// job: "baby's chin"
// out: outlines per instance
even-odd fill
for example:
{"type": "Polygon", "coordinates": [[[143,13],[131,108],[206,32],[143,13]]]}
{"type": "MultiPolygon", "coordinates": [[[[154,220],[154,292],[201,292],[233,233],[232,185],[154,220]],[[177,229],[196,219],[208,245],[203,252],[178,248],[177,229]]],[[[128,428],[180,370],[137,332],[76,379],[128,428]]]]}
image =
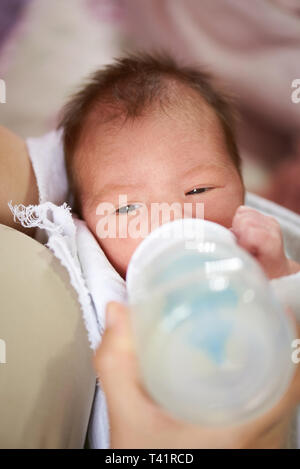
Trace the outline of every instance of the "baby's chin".
{"type": "Polygon", "coordinates": [[[129,262],[125,269],[124,271],[124,269],[120,270],[116,269],[117,271],[124,281],[126,281],[127,270],[128,268],[129,262]]]}

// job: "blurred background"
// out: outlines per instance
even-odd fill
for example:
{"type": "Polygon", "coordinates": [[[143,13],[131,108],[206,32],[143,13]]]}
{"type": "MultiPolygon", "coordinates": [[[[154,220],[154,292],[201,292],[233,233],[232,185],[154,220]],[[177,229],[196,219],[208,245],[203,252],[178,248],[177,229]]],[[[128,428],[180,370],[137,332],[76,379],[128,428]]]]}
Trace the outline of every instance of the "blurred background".
{"type": "Polygon", "coordinates": [[[0,123],[25,138],[42,135],[56,125],[58,112],[67,98],[83,81],[88,73],[110,62],[123,51],[145,50],[149,51],[162,49],[171,52],[181,63],[206,66],[235,95],[241,116],[237,131],[239,145],[244,164],[244,173],[247,189],[270,199],[300,214],[300,105],[292,102],[292,81],[300,77],[300,0],[199,0],[0,0],[0,78],[6,81],[6,104],[0,104],[0,123]]]}

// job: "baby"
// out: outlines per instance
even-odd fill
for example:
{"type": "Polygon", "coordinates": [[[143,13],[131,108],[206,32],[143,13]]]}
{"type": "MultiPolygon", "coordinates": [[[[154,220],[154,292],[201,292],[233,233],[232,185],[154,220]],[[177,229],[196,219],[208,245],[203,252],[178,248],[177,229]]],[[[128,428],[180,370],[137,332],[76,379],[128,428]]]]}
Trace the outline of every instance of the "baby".
{"type": "Polygon", "coordinates": [[[67,170],[74,198],[75,209],[87,223],[111,263],[124,279],[129,260],[143,237],[120,236],[120,226],[125,229],[135,217],[143,218],[155,203],[182,206],[189,203],[189,216],[198,217],[197,205],[204,204],[204,218],[232,229],[237,238],[238,243],[258,260],[270,279],[300,271],[300,266],[285,256],[280,226],[276,220],[244,206],[244,186],[241,173],[240,159],[234,136],[233,125],[234,121],[229,99],[217,92],[208,73],[192,68],[181,67],[168,57],[160,56],[137,55],[123,58],[94,74],[89,82],[65,106],[60,124],[64,131],[64,146],[67,170]],[[114,236],[104,236],[101,229],[114,219],[118,219],[118,229],[114,236]],[[124,206],[119,206],[120,194],[126,202],[124,206]]]}

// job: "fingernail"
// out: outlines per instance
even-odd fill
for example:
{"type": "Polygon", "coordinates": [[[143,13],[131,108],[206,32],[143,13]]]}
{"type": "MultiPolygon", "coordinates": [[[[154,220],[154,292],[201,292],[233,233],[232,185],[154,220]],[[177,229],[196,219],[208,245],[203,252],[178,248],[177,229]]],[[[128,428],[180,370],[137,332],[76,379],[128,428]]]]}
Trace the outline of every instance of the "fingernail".
{"type": "Polygon", "coordinates": [[[246,210],[249,208],[245,205],[242,205],[238,207],[239,208],[237,209],[243,211],[241,210],[246,210]]]}

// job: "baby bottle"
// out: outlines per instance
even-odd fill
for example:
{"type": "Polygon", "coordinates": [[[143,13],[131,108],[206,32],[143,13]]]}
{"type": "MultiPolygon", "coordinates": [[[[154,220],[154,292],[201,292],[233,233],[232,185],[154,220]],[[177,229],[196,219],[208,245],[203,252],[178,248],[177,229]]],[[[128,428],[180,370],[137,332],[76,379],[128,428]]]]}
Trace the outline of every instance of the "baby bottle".
{"type": "Polygon", "coordinates": [[[150,396],[160,405],[176,418],[193,423],[208,425],[223,425],[240,423],[258,416],[274,406],[287,389],[294,372],[291,344],[295,336],[294,328],[274,294],[268,281],[258,263],[244,250],[238,246],[232,233],[220,225],[200,219],[184,218],[164,224],[150,233],[141,243],[133,254],[127,271],[126,284],[136,347],[142,380],[150,396]]]}

